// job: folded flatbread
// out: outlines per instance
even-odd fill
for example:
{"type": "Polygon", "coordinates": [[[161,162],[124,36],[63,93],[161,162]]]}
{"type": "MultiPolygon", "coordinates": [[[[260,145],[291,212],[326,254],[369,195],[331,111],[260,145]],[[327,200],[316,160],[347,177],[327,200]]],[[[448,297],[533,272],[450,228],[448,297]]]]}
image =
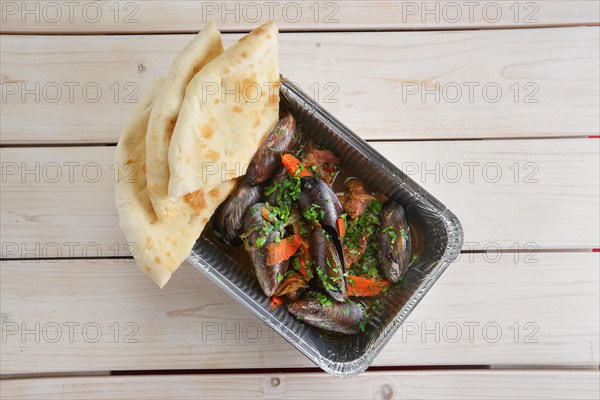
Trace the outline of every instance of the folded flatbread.
{"type": "Polygon", "coordinates": [[[155,83],[149,93],[144,96],[137,105],[127,126],[121,136],[116,149],[115,158],[118,168],[118,177],[115,189],[116,203],[119,216],[120,226],[126,237],[135,259],[142,270],[162,288],[170,278],[172,274],[186,258],[207,222],[218,206],[230,193],[235,185],[234,181],[227,181],[206,192],[201,189],[185,197],[184,204],[169,222],[160,221],[155,212],[147,192],[146,169],[146,132],[152,106],[163,82],[162,78],[155,83]]]}
{"type": "Polygon", "coordinates": [[[150,115],[146,140],[146,170],[148,194],[158,218],[162,221],[168,221],[178,214],[182,205],[182,198],[169,200],[168,195],[169,170],[168,159],[168,149],[185,93],[186,87],[195,74],[210,61],[222,53],[223,49],[220,32],[216,29],[215,24],[211,22],[187,45],[175,59],[163,84],[155,98],[150,115]]]}
{"type": "Polygon", "coordinates": [[[209,191],[221,182],[242,175],[264,137],[278,121],[279,99],[278,31],[274,23],[268,23],[254,30],[202,68],[189,83],[170,143],[168,157],[170,176],[168,191],[170,197],[177,198],[202,188],[209,191]]]}

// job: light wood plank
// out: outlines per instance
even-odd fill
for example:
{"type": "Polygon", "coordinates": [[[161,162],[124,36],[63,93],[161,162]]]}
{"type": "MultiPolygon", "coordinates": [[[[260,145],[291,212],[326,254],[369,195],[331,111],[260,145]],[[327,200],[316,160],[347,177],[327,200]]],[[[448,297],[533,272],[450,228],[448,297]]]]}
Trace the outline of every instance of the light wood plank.
{"type": "MultiPolygon", "coordinates": [[[[369,139],[527,137],[595,135],[600,124],[599,39],[599,27],[439,32],[305,33],[282,33],[280,47],[281,72],[297,83],[341,120],[362,136],[369,139]]],[[[0,143],[108,143],[116,141],[134,104],[126,102],[138,98],[156,77],[165,73],[176,54],[190,39],[190,35],[116,36],[5,36],[0,37],[3,98],[0,143]]],[[[225,43],[230,44],[240,35],[226,34],[225,43]]]]}
{"type": "Polygon", "coordinates": [[[370,372],[352,378],[343,380],[320,373],[186,375],[117,376],[105,377],[10,380],[2,382],[2,395],[12,399],[72,399],[93,398],[120,399],[222,399],[233,398],[256,399],[329,399],[337,398],[368,399],[489,399],[597,399],[599,394],[599,374],[594,371],[535,371],[529,370],[491,371],[466,370],[462,371],[370,372]]]}
{"type": "MultiPolygon", "coordinates": [[[[2,345],[0,366],[2,374],[44,372],[172,369],[310,367],[311,363],[299,352],[188,264],[183,265],[162,292],[130,262],[96,261],[57,262],[4,262],[0,265],[2,326],[4,337],[2,345]],[[69,322],[73,327],[72,341],[69,335],[69,322]],[[25,328],[32,331],[24,336],[25,328]],[[58,330],[63,334],[56,339],[58,330]]],[[[600,360],[599,335],[599,253],[540,253],[533,259],[526,259],[522,255],[506,254],[497,258],[481,254],[465,255],[447,270],[376,359],[374,365],[578,365],[597,366],[600,360]]]]}
{"type": "Polygon", "coordinates": [[[512,28],[598,24],[598,2],[588,0],[570,1],[485,1],[469,4],[455,2],[450,5],[437,1],[351,1],[300,0],[292,2],[259,2],[179,0],[173,1],[130,1],[122,0],[109,2],[83,1],[69,5],[64,2],[49,2],[31,0],[17,1],[2,0],[3,23],[0,33],[90,33],[197,32],[209,21],[214,20],[224,32],[250,30],[259,24],[274,20],[282,31],[312,31],[383,29],[403,30],[426,29],[490,29],[506,27],[512,28]]]}
{"type": "MultiPolygon", "coordinates": [[[[596,139],[417,142],[373,142],[373,146],[452,210],[460,218],[465,234],[465,250],[525,250],[533,252],[546,248],[590,249],[599,245],[600,235],[597,228],[600,217],[598,206],[600,201],[598,173],[600,164],[596,139]]],[[[119,228],[114,199],[113,147],[52,148],[4,148],[0,150],[2,161],[2,184],[0,211],[2,244],[0,258],[105,257],[131,255],[126,240],[119,228]]]]}

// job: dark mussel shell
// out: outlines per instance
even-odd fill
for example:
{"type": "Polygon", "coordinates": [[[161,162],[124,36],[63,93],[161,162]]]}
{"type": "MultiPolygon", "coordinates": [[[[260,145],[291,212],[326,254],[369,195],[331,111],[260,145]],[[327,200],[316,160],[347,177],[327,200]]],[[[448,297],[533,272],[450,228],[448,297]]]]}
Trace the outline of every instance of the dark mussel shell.
{"type": "MultiPolygon", "coordinates": [[[[275,174],[271,182],[271,185],[274,184],[282,185],[284,181],[288,174],[286,167],[282,165],[278,171],[275,174]]],[[[266,201],[271,205],[278,205],[277,200],[277,195],[281,189],[279,188],[267,196],[266,201]]]]}
{"type": "Polygon", "coordinates": [[[261,200],[262,192],[262,188],[258,186],[252,186],[247,183],[245,177],[241,177],[235,190],[220,207],[215,217],[213,224],[214,231],[218,232],[217,237],[230,246],[235,246],[243,243],[239,237],[242,232],[244,217],[247,209],[254,204],[261,200]]]}
{"type": "Polygon", "coordinates": [[[400,204],[391,199],[382,209],[380,221],[381,223],[377,232],[377,244],[378,242],[377,256],[380,268],[385,277],[392,282],[397,283],[403,277],[407,270],[411,260],[411,243],[409,227],[406,212],[400,204]]]}
{"type": "Polygon", "coordinates": [[[244,221],[244,228],[247,244],[247,250],[251,259],[254,270],[257,280],[266,296],[273,296],[280,286],[281,280],[288,268],[289,263],[289,259],[272,266],[267,266],[267,246],[275,241],[276,236],[281,236],[280,232],[273,230],[268,234],[265,244],[261,248],[256,247],[257,240],[262,234],[263,219],[262,214],[262,209],[265,203],[257,203],[248,209],[244,221]]]}
{"type": "Polygon", "coordinates": [[[312,263],[318,283],[326,292],[332,298],[339,302],[343,302],[347,300],[347,283],[344,275],[345,271],[343,259],[333,241],[331,235],[327,233],[321,228],[315,227],[311,232],[309,238],[309,246],[312,263]]]}
{"type": "Polygon", "coordinates": [[[265,181],[272,176],[277,167],[281,165],[281,153],[289,151],[298,141],[297,127],[295,119],[291,113],[286,112],[265,138],[256,153],[247,169],[246,175],[249,185],[257,185],[265,181]]]}
{"type": "Polygon", "coordinates": [[[299,300],[291,302],[288,306],[288,311],[307,324],[332,332],[347,334],[353,334],[358,332],[360,328],[360,323],[364,318],[364,309],[360,304],[350,301],[342,303],[333,302],[329,305],[324,306],[321,302],[318,297],[309,295],[299,300]]]}
{"type": "Polygon", "coordinates": [[[338,198],[331,188],[322,180],[313,176],[301,178],[301,191],[299,200],[299,204],[302,212],[310,209],[315,205],[320,206],[317,210],[318,218],[319,223],[323,226],[328,226],[334,228],[337,233],[337,220],[343,212],[342,206],[338,198]]]}

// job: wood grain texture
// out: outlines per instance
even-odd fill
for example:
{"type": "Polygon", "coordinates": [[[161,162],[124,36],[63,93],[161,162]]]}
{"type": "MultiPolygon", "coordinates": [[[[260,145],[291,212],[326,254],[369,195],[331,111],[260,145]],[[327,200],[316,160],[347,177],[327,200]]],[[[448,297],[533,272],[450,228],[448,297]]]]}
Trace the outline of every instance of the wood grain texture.
{"type": "MultiPolygon", "coordinates": [[[[9,261],[0,264],[2,330],[3,334],[0,367],[3,374],[15,373],[126,370],[308,367],[313,365],[299,352],[188,264],[184,264],[162,291],[140,272],[135,264],[124,260],[82,261],[64,261],[57,262],[9,261]]],[[[529,258],[513,254],[492,257],[480,254],[462,255],[459,261],[450,267],[423,299],[376,359],[374,365],[578,365],[597,366],[600,360],[599,335],[599,253],[541,253],[529,258]]]]}
{"type": "MultiPolygon", "coordinates": [[[[284,33],[280,35],[281,72],[314,97],[339,119],[366,139],[530,137],[593,135],[597,133],[600,121],[599,56],[599,27],[545,29],[419,32],[284,33]]],[[[55,143],[115,143],[136,100],[156,77],[165,73],[176,54],[190,39],[190,35],[110,36],[1,36],[2,106],[0,142],[4,144],[55,143]]],[[[226,34],[223,39],[229,46],[240,35],[226,34]]]]}
{"type": "MultiPolygon", "coordinates": [[[[598,172],[600,165],[596,139],[548,139],[546,140],[399,142],[372,142],[373,146],[448,207],[459,217],[464,230],[465,250],[534,250],[547,248],[591,249],[600,243],[600,234],[597,229],[600,213],[597,206],[600,201],[598,172]]],[[[0,210],[2,243],[0,258],[99,257],[125,256],[132,254],[119,227],[114,200],[113,146],[106,147],[6,148],[0,149],[2,160],[2,185],[0,210]]]]}
{"type": "Polygon", "coordinates": [[[130,1],[124,0],[107,2],[81,1],[69,6],[63,2],[50,3],[31,0],[14,1],[2,0],[3,23],[0,33],[70,33],[87,34],[102,33],[197,32],[209,21],[214,20],[224,32],[250,30],[260,24],[274,20],[282,31],[312,31],[384,29],[392,30],[439,29],[475,29],[512,28],[597,24],[599,8],[596,1],[556,1],[548,0],[532,2],[522,0],[514,1],[481,1],[470,5],[459,2],[449,5],[436,1],[351,1],[300,0],[292,2],[259,2],[178,0],[174,1],[130,1]]]}
{"type": "Polygon", "coordinates": [[[337,398],[368,399],[481,399],[598,399],[599,376],[597,371],[537,371],[525,370],[491,371],[466,370],[460,371],[381,372],[368,372],[356,377],[344,380],[318,373],[249,374],[124,376],[11,380],[2,382],[2,395],[12,399],[71,399],[96,398],[119,399],[224,399],[233,398],[256,399],[333,399],[337,398]]]}

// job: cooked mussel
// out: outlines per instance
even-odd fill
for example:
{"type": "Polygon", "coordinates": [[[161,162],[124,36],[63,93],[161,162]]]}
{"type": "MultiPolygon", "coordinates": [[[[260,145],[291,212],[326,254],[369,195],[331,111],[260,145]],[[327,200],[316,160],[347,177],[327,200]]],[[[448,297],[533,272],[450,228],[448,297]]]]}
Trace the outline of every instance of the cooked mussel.
{"type": "MultiPolygon", "coordinates": [[[[271,185],[277,185],[277,187],[283,184],[284,181],[288,174],[286,167],[282,165],[275,173],[271,181],[271,185]]],[[[265,200],[271,205],[278,205],[277,197],[281,189],[279,188],[270,193],[265,200]]]]}
{"type": "Polygon", "coordinates": [[[263,141],[247,169],[246,175],[249,185],[257,185],[265,181],[272,176],[277,167],[281,166],[281,153],[289,151],[298,141],[298,137],[296,123],[295,119],[291,113],[286,112],[279,121],[268,134],[263,141]]]}
{"type": "Polygon", "coordinates": [[[403,277],[410,263],[411,257],[411,243],[409,227],[406,212],[400,204],[391,199],[382,209],[380,220],[381,222],[377,232],[377,241],[378,243],[377,256],[380,268],[385,277],[392,282],[396,283],[403,277]]]}
{"type": "Polygon", "coordinates": [[[331,188],[322,180],[313,176],[309,176],[301,178],[301,191],[299,200],[299,204],[302,212],[313,211],[318,222],[323,226],[333,227],[337,232],[337,220],[343,212],[342,206],[338,198],[331,188]]]}
{"type": "Polygon", "coordinates": [[[352,334],[357,333],[364,318],[364,309],[360,304],[350,301],[341,303],[333,302],[327,298],[322,294],[313,294],[288,304],[288,311],[299,319],[308,324],[331,332],[336,332],[346,334],[352,334]]]}
{"type": "Polygon", "coordinates": [[[233,246],[239,245],[242,242],[239,236],[242,232],[244,216],[250,206],[260,201],[263,189],[259,186],[252,186],[248,184],[245,177],[241,177],[234,191],[221,206],[217,212],[213,223],[213,227],[217,237],[227,244],[233,246]]]}
{"type": "Polygon", "coordinates": [[[309,238],[309,250],[313,268],[316,274],[317,282],[331,298],[339,302],[343,302],[347,300],[347,283],[344,275],[345,269],[343,259],[330,234],[320,227],[315,227],[311,232],[309,238]]]}
{"type": "Polygon", "coordinates": [[[283,276],[286,272],[289,264],[289,259],[271,266],[267,265],[267,257],[268,245],[274,242],[281,237],[281,232],[275,230],[265,233],[263,229],[264,226],[262,214],[262,209],[265,203],[257,203],[249,208],[245,216],[244,223],[244,235],[246,242],[246,248],[251,259],[255,274],[260,285],[264,292],[268,296],[273,296],[278,289],[283,276]]]}

